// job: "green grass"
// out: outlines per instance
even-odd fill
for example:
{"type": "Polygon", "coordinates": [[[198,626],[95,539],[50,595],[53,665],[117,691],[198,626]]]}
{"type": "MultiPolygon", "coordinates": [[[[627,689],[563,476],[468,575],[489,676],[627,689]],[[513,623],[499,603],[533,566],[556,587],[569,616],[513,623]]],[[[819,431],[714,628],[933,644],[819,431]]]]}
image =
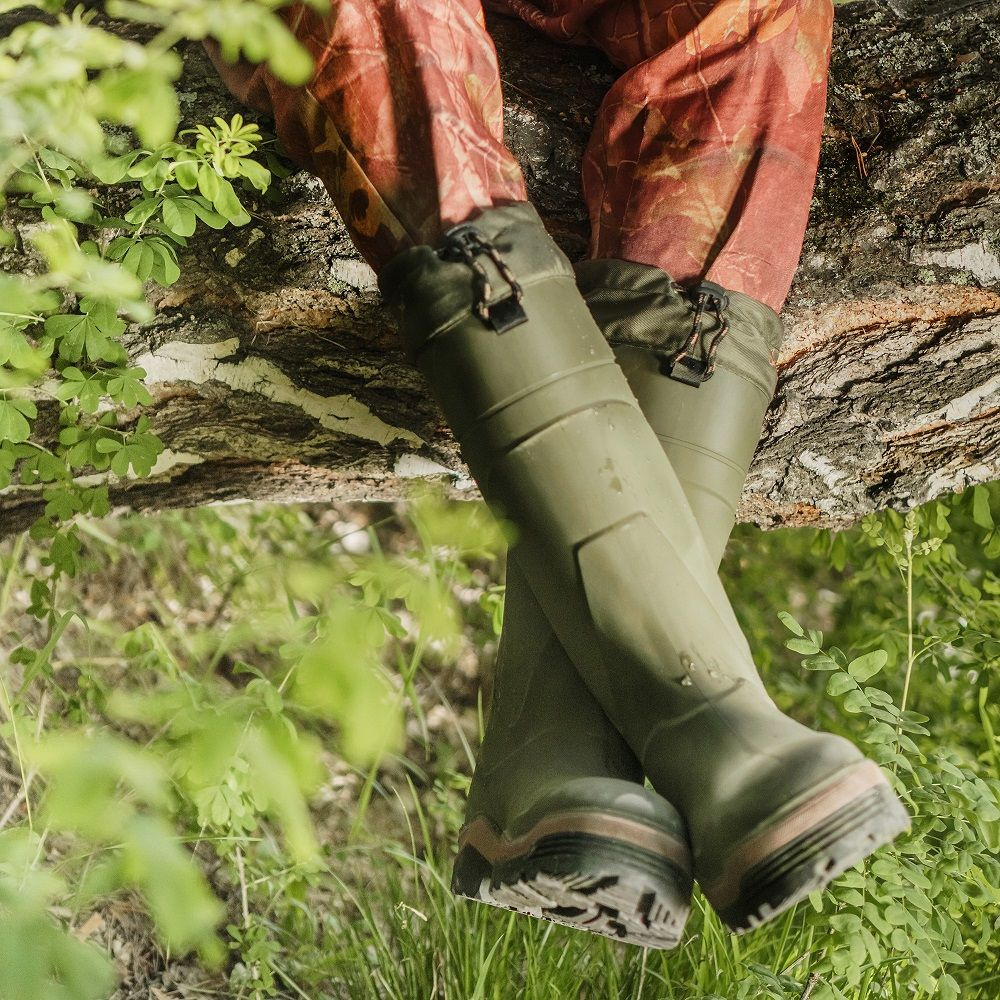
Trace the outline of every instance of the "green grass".
{"type": "Polygon", "coordinates": [[[798,719],[848,734],[889,770],[915,818],[913,833],[765,928],[741,938],[729,934],[697,893],[682,946],[672,953],[650,952],[452,897],[447,884],[481,720],[476,673],[490,671],[501,544],[473,505],[402,508],[226,508],[79,524],[80,572],[59,586],[60,619],[37,620],[27,613],[35,581],[46,576],[44,545],[23,537],[0,544],[0,646],[8,656],[0,705],[0,816],[0,940],[67,940],[58,926],[96,927],[60,967],[32,949],[34,987],[11,994],[12,1000],[88,1000],[112,996],[94,974],[72,979],[98,953],[130,954],[115,1000],[146,1000],[153,986],[169,997],[443,1000],[622,998],[629,1000],[954,1000],[994,1000],[1000,993],[1000,708],[1000,578],[996,573],[996,489],[926,508],[907,519],[889,514],[847,534],[737,531],[723,573],[771,692],[798,719]],[[317,712],[295,685],[304,650],[319,648],[335,662],[345,641],[366,658],[365,636],[377,619],[375,643],[392,700],[405,711],[406,736],[374,763],[342,752],[374,725],[368,688],[349,669],[332,693],[355,707],[317,712]],[[157,823],[152,868],[135,874],[141,846],[127,839],[148,820],[157,823]],[[164,947],[213,914],[212,896],[225,908],[218,934],[164,947]],[[367,623],[357,635],[322,629],[360,614],[367,623]],[[61,733],[73,754],[36,749],[61,733]],[[119,831],[98,821],[125,807],[119,831]],[[875,670],[854,693],[849,677],[875,670]],[[212,940],[224,946],[214,965],[212,940]]]}

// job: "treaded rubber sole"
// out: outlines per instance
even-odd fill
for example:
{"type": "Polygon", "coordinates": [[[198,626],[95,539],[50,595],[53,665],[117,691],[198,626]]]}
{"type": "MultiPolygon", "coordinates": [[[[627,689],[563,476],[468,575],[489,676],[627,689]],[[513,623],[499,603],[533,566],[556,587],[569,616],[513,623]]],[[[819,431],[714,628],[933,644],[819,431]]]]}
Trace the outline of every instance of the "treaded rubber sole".
{"type": "Polygon", "coordinates": [[[726,877],[730,885],[738,884],[737,898],[729,904],[717,904],[718,882],[702,889],[725,923],[737,933],[747,932],[772,919],[859,862],[909,827],[910,818],[885,778],[874,763],[866,762],[854,769],[839,782],[810,799],[754,838],[758,845],[769,837],[776,841],[774,850],[740,870],[738,864],[726,877]],[[822,806],[824,798],[832,808],[824,817],[783,843],[780,832],[806,824],[822,806]]]}
{"type": "Polygon", "coordinates": [[[690,905],[691,875],[683,867],[658,854],[617,839],[579,832],[566,832],[545,835],[532,842],[527,850],[513,857],[505,857],[500,836],[492,862],[481,838],[477,847],[466,843],[460,849],[454,868],[452,888],[456,895],[644,947],[668,950],[678,945],[690,905]]]}

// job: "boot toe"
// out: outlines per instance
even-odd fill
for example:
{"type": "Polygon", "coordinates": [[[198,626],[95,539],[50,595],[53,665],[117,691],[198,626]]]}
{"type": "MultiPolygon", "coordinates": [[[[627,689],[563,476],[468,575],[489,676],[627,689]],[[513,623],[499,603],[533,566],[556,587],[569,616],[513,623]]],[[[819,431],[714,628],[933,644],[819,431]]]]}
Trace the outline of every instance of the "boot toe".
{"type": "Polygon", "coordinates": [[[465,826],[461,834],[452,887],[459,895],[646,947],[668,949],[677,945],[690,906],[691,874],[690,855],[679,815],[663,798],[635,783],[611,778],[577,778],[556,786],[538,799],[503,831],[481,815],[465,826]]]}
{"type": "Polygon", "coordinates": [[[744,932],[770,920],[898,836],[910,825],[910,818],[878,766],[858,755],[858,759],[793,798],[739,840],[731,841],[713,857],[698,858],[696,869],[702,890],[724,921],[735,931],[744,932]]]}

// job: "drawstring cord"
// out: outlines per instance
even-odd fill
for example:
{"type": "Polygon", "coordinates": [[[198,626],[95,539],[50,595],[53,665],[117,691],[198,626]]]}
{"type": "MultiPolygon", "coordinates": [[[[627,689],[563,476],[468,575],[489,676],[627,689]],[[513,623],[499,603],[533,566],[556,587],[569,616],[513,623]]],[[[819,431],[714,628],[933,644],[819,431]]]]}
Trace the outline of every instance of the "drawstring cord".
{"type": "Polygon", "coordinates": [[[523,290],[515,276],[494,245],[482,236],[472,224],[466,223],[450,229],[445,235],[444,245],[438,254],[443,260],[459,260],[471,268],[476,278],[476,294],[473,306],[474,313],[484,324],[501,333],[527,321],[527,317],[521,305],[523,290]],[[493,264],[510,289],[510,294],[490,305],[489,301],[493,295],[493,287],[486,269],[476,257],[484,254],[493,264]]]}
{"type": "Polygon", "coordinates": [[[713,376],[716,368],[716,354],[721,343],[729,330],[729,322],[724,314],[729,304],[729,298],[725,289],[715,283],[706,281],[689,290],[687,294],[695,306],[691,332],[681,349],[675,355],[660,355],[661,373],[696,388],[713,376]],[[715,319],[717,327],[702,357],[696,357],[692,355],[703,335],[703,325],[706,311],[710,311],[715,319]]]}

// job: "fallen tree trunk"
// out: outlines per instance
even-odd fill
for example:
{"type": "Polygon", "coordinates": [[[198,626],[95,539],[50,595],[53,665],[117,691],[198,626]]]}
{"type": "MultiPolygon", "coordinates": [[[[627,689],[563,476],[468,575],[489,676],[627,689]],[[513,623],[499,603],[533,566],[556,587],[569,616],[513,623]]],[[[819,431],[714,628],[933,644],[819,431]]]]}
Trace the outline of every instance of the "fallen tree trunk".
{"type": "MultiPolygon", "coordinates": [[[[899,23],[881,2],[861,0],[838,13],[829,111],[820,176],[805,252],[786,315],[789,336],[781,361],[781,383],[744,497],[743,516],[762,525],[845,525],[878,508],[910,506],[966,485],[1000,478],[1000,1],[942,16],[899,23]]],[[[280,184],[246,229],[195,239],[185,257],[180,284],[154,295],[158,318],[127,336],[130,355],[150,374],[153,428],[168,445],[152,479],[114,484],[112,502],[135,510],[241,499],[293,501],[400,497],[412,478],[440,474],[458,495],[476,495],[453,442],[420,378],[402,359],[367,266],[359,260],[317,180],[300,173],[280,184]]],[[[497,18],[493,24],[507,85],[507,138],[526,170],[533,197],[560,243],[573,258],[584,253],[587,223],[578,192],[578,162],[595,109],[613,74],[592,50],[555,48],[517,22],[497,18]]],[[[236,110],[198,46],[185,49],[186,116],[193,122],[236,110]]],[[[15,487],[0,492],[0,535],[25,528],[39,512],[38,490],[15,487]]]]}

